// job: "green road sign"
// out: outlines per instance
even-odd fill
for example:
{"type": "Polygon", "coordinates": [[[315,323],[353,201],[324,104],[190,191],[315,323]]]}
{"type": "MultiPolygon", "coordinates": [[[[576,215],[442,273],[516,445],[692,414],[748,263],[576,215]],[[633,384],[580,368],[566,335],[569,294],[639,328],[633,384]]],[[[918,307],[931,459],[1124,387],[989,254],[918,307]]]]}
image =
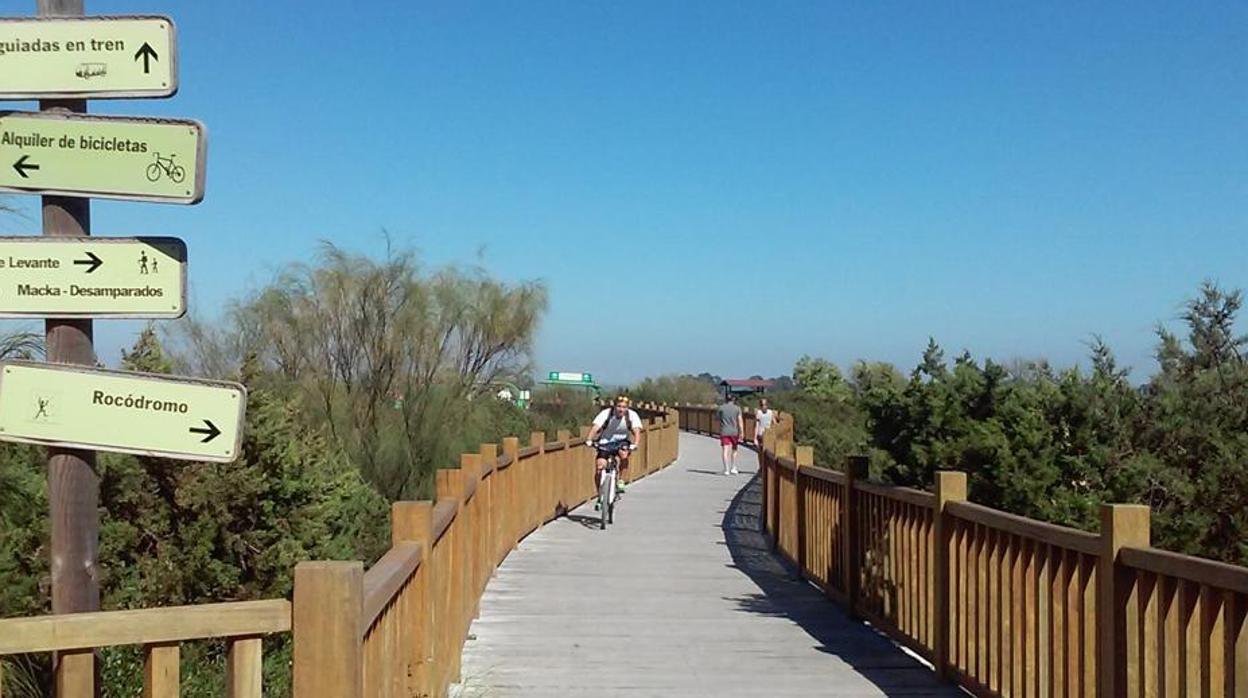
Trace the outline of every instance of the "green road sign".
{"type": "Polygon", "coordinates": [[[186,246],[180,239],[167,238],[31,237],[0,237],[0,317],[18,318],[39,317],[72,318],[178,318],[186,311],[186,246]]]}
{"type": "Polygon", "coordinates": [[[203,124],[189,120],[170,120],[49,113],[0,112],[0,191],[126,199],[189,204],[199,203],[203,195],[206,155],[206,138],[203,124]]]}
{"type": "Polygon", "coordinates": [[[0,18],[0,99],[169,97],[178,90],[175,28],[170,18],[157,16],[111,16],[106,17],[54,18],[0,18]]]}
{"type": "Polygon", "coordinates": [[[548,382],[586,384],[593,384],[592,374],[577,372],[560,372],[552,371],[548,373],[548,382]]]}
{"type": "Polygon", "coordinates": [[[156,456],[187,460],[233,462],[239,455],[247,391],[241,384],[97,369],[60,364],[46,364],[14,361],[0,363],[0,440],[156,456]]]}

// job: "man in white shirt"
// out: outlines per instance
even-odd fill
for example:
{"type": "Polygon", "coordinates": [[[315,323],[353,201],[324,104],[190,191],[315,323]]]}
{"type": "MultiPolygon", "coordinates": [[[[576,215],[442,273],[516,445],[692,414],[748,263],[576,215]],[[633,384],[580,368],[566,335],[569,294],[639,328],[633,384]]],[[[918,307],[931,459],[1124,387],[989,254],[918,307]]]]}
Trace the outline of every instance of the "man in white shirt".
{"type": "Polygon", "coordinates": [[[756,447],[761,451],[763,446],[763,441],[764,433],[771,427],[775,417],[774,411],[770,409],[766,398],[760,399],[760,407],[754,412],[756,425],[754,439],[756,447]]]}
{"type": "Polygon", "coordinates": [[[595,464],[595,488],[597,489],[602,472],[606,466],[608,454],[600,446],[620,441],[628,441],[631,446],[619,449],[619,477],[617,477],[617,492],[624,492],[624,482],[627,472],[631,448],[635,448],[640,442],[642,422],[637,412],[630,408],[631,400],[626,396],[622,395],[617,397],[612,408],[603,409],[593,420],[591,430],[588,436],[588,443],[598,448],[595,464]]]}

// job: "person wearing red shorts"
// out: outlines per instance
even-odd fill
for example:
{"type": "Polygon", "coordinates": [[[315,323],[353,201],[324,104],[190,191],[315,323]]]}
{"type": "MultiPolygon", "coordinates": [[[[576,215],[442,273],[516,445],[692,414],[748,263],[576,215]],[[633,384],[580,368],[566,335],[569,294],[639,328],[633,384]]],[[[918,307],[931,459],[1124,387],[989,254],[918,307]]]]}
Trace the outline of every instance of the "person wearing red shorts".
{"type": "Polygon", "coordinates": [[[723,474],[727,476],[738,474],[736,463],[737,452],[741,437],[744,432],[744,426],[742,410],[736,403],[734,394],[728,393],[724,402],[717,408],[720,430],[720,439],[722,450],[723,474]]]}

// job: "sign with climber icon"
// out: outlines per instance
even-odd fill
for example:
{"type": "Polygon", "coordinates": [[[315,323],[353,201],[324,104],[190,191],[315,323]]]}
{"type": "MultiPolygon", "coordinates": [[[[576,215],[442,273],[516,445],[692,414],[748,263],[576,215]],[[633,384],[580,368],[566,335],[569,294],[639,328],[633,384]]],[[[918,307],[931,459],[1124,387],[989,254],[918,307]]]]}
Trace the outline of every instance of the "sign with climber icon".
{"type": "Polygon", "coordinates": [[[186,245],[175,238],[34,237],[0,237],[0,318],[178,318],[186,312],[186,245]]]}
{"type": "Polygon", "coordinates": [[[197,203],[203,198],[206,158],[206,139],[204,127],[196,121],[49,113],[0,112],[0,191],[138,200],[187,204],[197,203]]]}
{"type": "Polygon", "coordinates": [[[198,461],[231,462],[239,457],[247,390],[237,383],[81,367],[69,365],[8,361],[0,363],[0,441],[129,453],[198,461]]]}

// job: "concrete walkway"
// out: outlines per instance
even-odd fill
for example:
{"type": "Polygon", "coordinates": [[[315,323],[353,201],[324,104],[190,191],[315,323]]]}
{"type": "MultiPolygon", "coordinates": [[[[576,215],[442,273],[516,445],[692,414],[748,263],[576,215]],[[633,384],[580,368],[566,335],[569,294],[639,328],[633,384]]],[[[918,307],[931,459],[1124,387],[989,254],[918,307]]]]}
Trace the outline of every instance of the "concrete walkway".
{"type": "Polygon", "coordinates": [[[930,670],[865,625],[853,622],[811,586],[797,579],[768,552],[758,529],[759,491],[754,453],[742,450],[739,477],[721,476],[717,440],[682,433],[679,462],[633,486],[619,507],[615,526],[600,532],[590,505],[533,533],[509,556],[490,583],[464,653],[463,683],[456,694],[465,698],[548,698],[556,696],[950,696],[963,694],[935,683],[930,670]]]}

